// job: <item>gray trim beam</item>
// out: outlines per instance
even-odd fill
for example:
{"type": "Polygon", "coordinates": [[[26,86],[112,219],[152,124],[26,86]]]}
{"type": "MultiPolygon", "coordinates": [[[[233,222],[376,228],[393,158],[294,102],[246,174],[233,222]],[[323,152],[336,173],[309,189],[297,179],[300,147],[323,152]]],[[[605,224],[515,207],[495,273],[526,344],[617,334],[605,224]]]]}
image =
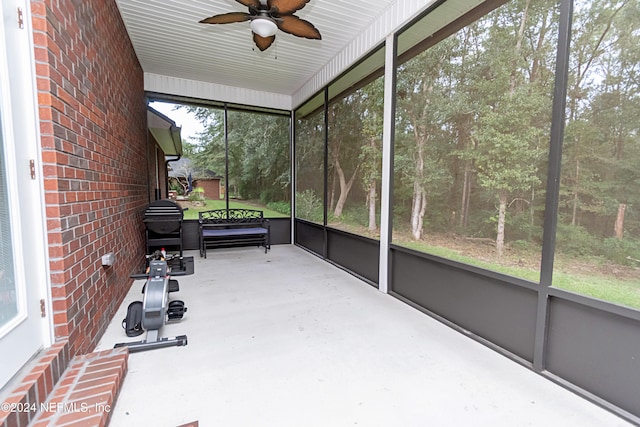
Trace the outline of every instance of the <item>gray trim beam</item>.
{"type": "Polygon", "coordinates": [[[545,342],[549,325],[548,312],[548,289],[552,284],[555,245],[561,173],[562,145],[563,141],[570,52],[572,10],[573,6],[573,0],[562,0],[561,7],[556,64],[554,93],[552,109],[552,120],[549,155],[548,172],[543,231],[543,239],[540,283],[541,287],[538,297],[538,307],[535,338],[534,369],[541,371],[545,365],[545,342]]]}

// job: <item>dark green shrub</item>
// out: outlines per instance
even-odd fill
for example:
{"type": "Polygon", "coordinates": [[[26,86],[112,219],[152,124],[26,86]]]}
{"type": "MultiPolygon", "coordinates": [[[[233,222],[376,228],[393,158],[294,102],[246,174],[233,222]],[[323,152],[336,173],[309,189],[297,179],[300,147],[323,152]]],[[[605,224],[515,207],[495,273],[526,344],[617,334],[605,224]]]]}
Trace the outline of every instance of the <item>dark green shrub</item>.
{"type": "Polygon", "coordinates": [[[565,255],[580,256],[588,256],[596,254],[597,249],[600,245],[599,240],[588,232],[586,229],[580,226],[576,226],[559,223],[557,227],[556,238],[556,243],[557,251],[565,255]]]}
{"type": "Polygon", "coordinates": [[[609,260],[622,265],[627,265],[635,267],[640,267],[640,242],[627,239],[620,239],[611,237],[604,240],[601,246],[600,245],[601,250],[598,254],[609,260]]]}
{"type": "Polygon", "coordinates": [[[316,222],[322,222],[324,217],[323,210],[323,202],[311,189],[307,189],[302,192],[296,194],[296,217],[316,222]]]}
{"type": "Polygon", "coordinates": [[[278,201],[274,202],[268,202],[266,205],[267,208],[285,215],[291,215],[291,203],[287,201],[278,201]]]}

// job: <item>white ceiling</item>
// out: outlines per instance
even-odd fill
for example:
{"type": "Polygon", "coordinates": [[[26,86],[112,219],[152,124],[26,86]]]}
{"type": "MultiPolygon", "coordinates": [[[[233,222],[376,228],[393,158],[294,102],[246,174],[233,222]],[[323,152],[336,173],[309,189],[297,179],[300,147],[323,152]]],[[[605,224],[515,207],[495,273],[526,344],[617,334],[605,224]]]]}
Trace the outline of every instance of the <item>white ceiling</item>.
{"type": "MultiPolygon", "coordinates": [[[[264,52],[260,52],[253,43],[249,22],[219,25],[199,24],[199,20],[213,15],[230,12],[246,12],[248,8],[233,0],[116,0],[144,73],[291,96],[356,39],[393,5],[404,0],[312,0],[302,9],[294,13],[300,18],[313,23],[322,35],[322,40],[311,40],[299,38],[278,30],[275,43],[264,52]]],[[[410,0],[412,8],[423,7],[432,1],[410,0]]],[[[402,4],[400,8],[408,9],[402,4]]]]}

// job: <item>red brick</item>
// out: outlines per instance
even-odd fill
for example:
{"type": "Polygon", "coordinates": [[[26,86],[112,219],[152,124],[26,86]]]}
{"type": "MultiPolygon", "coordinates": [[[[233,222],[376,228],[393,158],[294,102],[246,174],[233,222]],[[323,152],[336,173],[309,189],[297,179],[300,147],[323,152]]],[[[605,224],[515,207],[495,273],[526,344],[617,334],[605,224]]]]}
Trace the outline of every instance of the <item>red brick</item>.
{"type": "Polygon", "coordinates": [[[87,400],[95,396],[101,396],[105,394],[109,394],[114,393],[115,390],[114,383],[103,384],[92,388],[75,391],[69,395],[69,400],[72,401],[87,400]]]}
{"type": "Polygon", "coordinates": [[[102,352],[98,359],[92,361],[89,363],[89,367],[99,369],[103,365],[108,365],[109,368],[114,363],[119,363],[123,360],[127,358],[126,354],[113,354],[113,350],[109,350],[102,352]]]}
{"type": "Polygon", "coordinates": [[[139,258],[124,255],[113,272],[120,282],[112,286],[105,286],[101,263],[93,254],[107,251],[114,247],[125,248],[127,254],[144,252],[144,229],[138,214],[149,198],[146,192],[148,177],[138,172],[148,169],[146,115],[144,100],[143,74],[115,3],[92,0],[77,2],[69,0],[33,0],[31,4],[41,133],[44,150],[42,154],[48,236],[54,299],[54,330],[57,337],[70,337],[69,350],[73,353],[94,348],[117,308],[117,304],[104,305],[104,301],[121,301],[127,290],[128,274],[138,266],[139,258]],[[81,310],[65,302],[80,286],[84,291],[85,303],[81,310]],[[80,224],[68,233],[60,230],[62,218],[80,214],[80,224]],[[99,272],[99,286],[86,286],[87,280],[99,272]],[[100,206],[91,206],[93,200],[100,200],[100,206]],[[91,219],[86,215],[88,211],[96,214],[91,219]],[[96,229],[105,233],[94,237],[96,229]],[[98,176],[87,171],[101,171],[98,176]],[[127,198],[126,205],[121,204],[122,198],[127,198]],[[85,61],[91,61],[90,67],[85,66],[85,61]],[[88,313],[92,315],[90,328],[88,313]]]}
{"type": "Polygon", "coordinates": [[[98,414],[89,414],[81,412],[75,412],[71,413],[65,414],[58,418],[56,424],[67,427],[88,427],[104,425],[105,424],[101,424],[102,415],[98,414]]]}
{"type": "Polygon", "coordinates": [[[34,31],[35,32],[40,32],[45,31],[47,27],[46,21],[44,19],[40,19],[40,18],[35,17],[32,19],[32,23],[34,31]]]}
{"type": "Polygon", "coordinates": [[[117,384],[119,375],[113,375],[109,377],[102,377],[90,380],[86,380],[85,381],[83,377],[75,386],[75,390],[78,391],[86,390],[97,387],[105,383],[110,384],[117,384]]]}
{"type": "Polygon", "coordinates": [[[39,379],[36,384],[38,402],[42,402],[45,401],[52,389],[49,389],[46,384],[46,383],[43,378],[39,378],[39,379]]]}
{"type": "Polygon", "coordinates": [[[50,401],[55,402],[60,402],[64,401],[68,393],[73,390],[72,386],[74,381],[66,381],[66,375],[64,380],[56,385],[56,387],[53,391],[50,401]]]}
{"type": "Polygon", "coordinates": [[[74,403],[76,406],[85,408],[89,411],[96,413],[104,413],[107,406],[111,407],[115,400],[115,396],[117,396],[118,389],[116,387],[112,387],[110,391],[99,394],[94,395],[76,399],[71,398],[67,401],[74,403]]]}
{"type": "Polygon", "coordinates": [[[110,361],[105,363],[99,364],[93,364],[88,366],[85,372],[88,373],[105,371],[111,369],[115,368],[116,369],[120,369],[122,365],[122,361],[120,360],[112,360],[110,361]]]}

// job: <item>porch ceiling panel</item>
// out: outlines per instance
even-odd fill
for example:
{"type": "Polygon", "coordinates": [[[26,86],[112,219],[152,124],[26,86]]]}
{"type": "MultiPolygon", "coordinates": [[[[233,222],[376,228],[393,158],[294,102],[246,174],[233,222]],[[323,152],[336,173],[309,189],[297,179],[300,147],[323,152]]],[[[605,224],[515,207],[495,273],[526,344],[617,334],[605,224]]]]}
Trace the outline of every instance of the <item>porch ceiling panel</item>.
{"type": "MultiPolygon", "coordinates": [[[[180,0],[116,0],[134,48],[145,73],[149,75],[157,75],[244,89],[290,97],[369,27],[398,0],[312,0],[295,15],[314,24],[322,34],[322,40],[309,40],[278,31],[275,43],[264,52],[260,52],[253,43],[249,22],[220,25],[199,24],[200,19],[222,13],[247,11],[246,7],[233,0],[212,1],[208,0],[194,0],[187,2],[180,0]]],[[[423,5],[431,2],[420,1],[423,5]]]]}

